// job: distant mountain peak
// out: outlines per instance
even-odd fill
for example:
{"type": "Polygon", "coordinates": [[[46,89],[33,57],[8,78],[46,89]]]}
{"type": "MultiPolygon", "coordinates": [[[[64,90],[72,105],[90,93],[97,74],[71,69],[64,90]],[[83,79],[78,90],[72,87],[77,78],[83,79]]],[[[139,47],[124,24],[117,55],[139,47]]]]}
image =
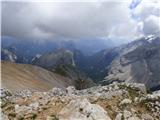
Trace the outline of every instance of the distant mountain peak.
{"type": "Polygon", "coordinates": [[[4,60],[12,62],[16,62],[17,58],[17,56],[13,53],[10,51],[6,49],[3,49],[2,47],[1,52],[1,56],[2,60],[4,60]]]}
{"type": "Polygon", "coordinates": [[[149,43],[153,43],[151,42],[154,41],[157,36],[152,34],[153,35],[147,35],[149,36],[145,37],[145,41],[146,39],[149,43]]]}

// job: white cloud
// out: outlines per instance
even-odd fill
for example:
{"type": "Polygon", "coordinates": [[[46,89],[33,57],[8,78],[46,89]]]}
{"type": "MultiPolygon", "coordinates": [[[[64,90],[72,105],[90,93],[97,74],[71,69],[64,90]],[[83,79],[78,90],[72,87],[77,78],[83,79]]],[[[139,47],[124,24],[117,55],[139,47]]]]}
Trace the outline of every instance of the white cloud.
{"type": "Polygon", "coordinates": [[[160,17],[157,17],[153,15],[151,15],[144,20],[144,25],[143,30],[146,35],[151,34],[159,33],[160,35],[160,17]]]}
{"type": "Polygon", "coordinates": [[[147,18],[147,17],[151,15],[160,16],[160,1],[158,0],[142,0],[140,4],[138,5],[134,11],[134,14],[140,17],[141,20],[143,20],[147,18]]]}
{"type": "MultiPolygon", "coordinates": [[[[98,38],[113,37],[117,36],[126,39],[134,39],[142,34],[142,21],[137,21],[133,20],[129,6],[131,2],[130,0],[127,1],[125,0],[118,2],[115,0],[108,0],[100,2],[96,1],[92,2],[2,2],[2,35],[16,37],[16,38],[37,39],[70,39],[93,38],[98,38]]],[[[142,15],[142,9],[138,8],[134,11],[137,16],[142,15]]]]}
{"type": "Polygon", "coordinates": [[[137,20],[143,24],[143,25],[142,29],[144,34],[146,35],[153,34],[160,34],[160,1],[158,0],[143,0],[137,7],[134,11],[134,15],[139,19],[137,20]]]}

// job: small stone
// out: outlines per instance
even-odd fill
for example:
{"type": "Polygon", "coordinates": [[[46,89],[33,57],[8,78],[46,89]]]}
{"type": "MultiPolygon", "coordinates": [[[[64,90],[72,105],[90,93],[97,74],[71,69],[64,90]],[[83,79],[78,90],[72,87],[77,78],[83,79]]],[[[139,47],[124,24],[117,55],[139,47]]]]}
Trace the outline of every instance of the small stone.
{"type": "Polygon", "coordinates": [[[121,120],[122,116],[122,113],[118,113],[115,119],[116,120],[121,120]]]}
{"type": "Polygon", "coordinates": [[[67,94],[71,95],[75,93],[76,90],[74,86],[70,86],[66,88],[66,90],[67,94]]]}
{"type": "Polygon", "coordinates": [[[58,88],[53,88],[49,91],[49,95],[54,96],[60,96],[65,95],[64,91],[62,89],[58,88]]]}
{"type": "Polygon", "coordinates": [[[123,99],[125,100],[121,101],[120,105],[131,104],[132,102],[132,100],[128,99],[123,99]]]}
{"type": "Polygon", "coordinates": [[[125,119],[129,119],[128,118],[132,117],[132,115],[130,111],[124,110],[123,115],[125,119]]]}
{"type": "Polygon", "coordinates": [[[142,120],[154,120],[154,119],[151,115],[147,114],[142,114],[141,118],[142,116],[142,120]]]}
{"type": "Polygon", "coordinates": [[[35,110],[37,110],[39,106],[39,103],[37,102],[33,102],[35,103],[32,103],[28,106],[35,110]]]}
{"type": "Polygon", "coordinates": [[[137,117],[131,117],[126,120],[141,120],[137,117]]]}

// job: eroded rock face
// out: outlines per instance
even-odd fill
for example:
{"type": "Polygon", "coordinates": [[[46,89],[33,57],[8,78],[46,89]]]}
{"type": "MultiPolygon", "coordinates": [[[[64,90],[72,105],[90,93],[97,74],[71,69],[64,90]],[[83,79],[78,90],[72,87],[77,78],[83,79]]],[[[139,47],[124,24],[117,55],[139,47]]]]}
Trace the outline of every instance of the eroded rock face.
{"type": "Polygon", "coordinates": [[[109,72],[105,79],[107,80],[105,81],[122,81],[136,83],[145,83],[146,86],[153,91],[156,90],[160,89],[160,45],[160,38],[155,36],[151,36],[151,37],[142,38],[142,39],[135,41],[132,42],[126,45],[122,48],[119,51],[119,56],[113,60],[110,66],[109,72]]]}
{"type": "Polygon", "coordinates": [[[62,120],[111,120],[107,113],[103,108],[98,105],[94,104],[92,104],[86,99],[77,99],[79,100],[74,100],[70,102],[67,106],[62,109],[59,114],[59,119],[62,120]]]}

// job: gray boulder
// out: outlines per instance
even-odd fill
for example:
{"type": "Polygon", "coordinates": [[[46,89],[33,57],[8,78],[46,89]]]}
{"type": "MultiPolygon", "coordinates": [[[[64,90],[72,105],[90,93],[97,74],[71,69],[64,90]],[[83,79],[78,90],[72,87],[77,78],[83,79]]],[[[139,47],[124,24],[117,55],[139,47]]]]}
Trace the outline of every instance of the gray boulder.
{"type": "Polygon", "coordinates": [[[65,107],[60,111],[59,115],[59,119],[62,120],[111,120],[107,113],[103,108],[98,105],[94,104],[92,104],[86,99],[76,99],[78,100],[73,100],[65,107]]]}

